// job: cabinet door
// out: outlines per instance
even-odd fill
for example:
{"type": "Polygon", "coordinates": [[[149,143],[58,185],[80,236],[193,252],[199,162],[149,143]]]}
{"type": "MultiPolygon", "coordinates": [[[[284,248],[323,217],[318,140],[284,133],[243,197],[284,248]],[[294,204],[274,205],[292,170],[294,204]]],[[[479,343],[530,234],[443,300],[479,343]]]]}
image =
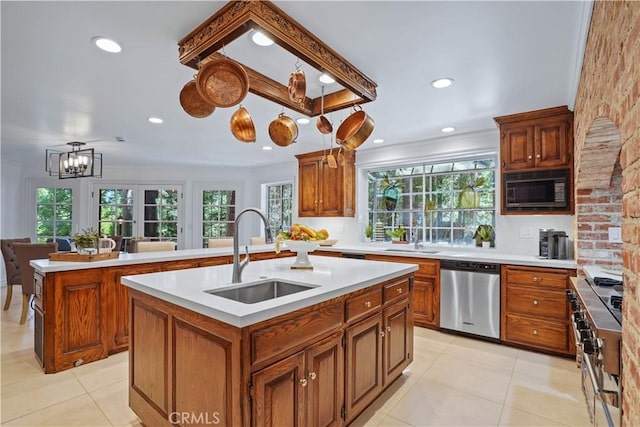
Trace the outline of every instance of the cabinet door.
{"type": "Polygon", "coordinates": [[[382,353],[382,314],[377,314],[346,329],[346,364],[345,368],[346,380],[346,421],[350,420],[354,415],[359,413],[375,399],[382,389],[383,384],[382,353]]]}
{"type": "Polygon", "coordinates": [[[403,369],[407,367],[412,359],[412,336],[413,332],[412,323],[412,319],[409,302],[406,300],[398,303],[384,310],[383,316],[384,320],[384,373],[383,384],[385,385],[392,381],[402,373],[403,369]]]}
{"type": "Polygon", "coordinates": [[[519,170],[533,167],[534,163],[534,131],[533,126],[507,126],[502,129],[501,147],[502,163],[502,170],[519,170]]]}
{"type": "Polygon", "coordinates": [[[569,134],[571,131],[569,128],[569,120],[565,118],[559,119],[549,119],[543,124],[535,126],[535,167],[547,167],[568,166],[569,160],[569,134]]]}
{"type": "Polygon", "coordinates": [[[252,426],[284,427],[293,426],[301,427],[305,425],[306,411],[306,399],[307,379],[304,375],[304,352],[299,352],[254,374],[252,378],[254,393],[252,404],[252,426]]]}
{"type": "Polygon", "coordinates": [[[440,309],[439,296],[440,290],[436,278],[431,278],[416,276],[414,280],[413,302],[414,320],[417,325],[427,327],[439,327],[439,313],[440,309]]]}
{"type": "Polygon", "coordinates": [[[308,385],[307,426],[312,427],[323,427],[338,426],[342,424],[341,411],[344,400],[344,352],[342,344],[343,333],[339,333],[305,350],[308,385]]]}
{"type": "Polygon", "coordinates": [[[318,192],[319,170],[319,166],[318,161],[312,160],[314,161],[304,161],[299,162],[298,189],[299,198],[298,202],[299,216],[301,217],[318,216],[318,200],[319,196],[318,192]]]}
{"type": "Polygon", "coordinates": [[[319,161],[320,176],[319,183],[319,216],[342,216],[344,208],[344,195],[343,172],[341,167],[331,169],[325,161],[319,161]]]}

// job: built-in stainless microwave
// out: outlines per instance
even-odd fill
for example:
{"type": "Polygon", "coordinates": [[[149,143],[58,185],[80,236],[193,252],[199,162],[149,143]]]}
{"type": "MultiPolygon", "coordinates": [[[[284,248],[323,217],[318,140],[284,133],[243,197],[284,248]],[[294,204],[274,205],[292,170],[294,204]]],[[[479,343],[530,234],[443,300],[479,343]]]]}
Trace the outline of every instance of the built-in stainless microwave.
{"type": "Polygon", "coordinates": [[[553,170],[528,172],[503,173],[503,183],[504,211],[565,211],[569,209],[570,197],[570,169],[553,170]]]}

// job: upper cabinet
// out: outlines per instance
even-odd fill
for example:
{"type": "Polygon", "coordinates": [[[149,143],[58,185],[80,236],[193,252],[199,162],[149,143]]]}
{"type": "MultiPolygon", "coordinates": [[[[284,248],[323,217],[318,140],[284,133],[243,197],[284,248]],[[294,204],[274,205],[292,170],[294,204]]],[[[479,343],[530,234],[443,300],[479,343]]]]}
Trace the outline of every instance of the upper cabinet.
{"type": "Polygon", "coordinates": [[[499,124],[501,141],[500,145],[501,165],[501,172],[542,170],[564,168],[572,168],[573,158],[573,113],[565,106],[493,118],[499,124]]]}
{"type": "Polygon", "coordinates": [[[296,155],[299,163],[298,182],[298,217],[355,217],[355,151],[344,151],[338,156],[335,169],[329,166],[324,151],[296,155]]]}

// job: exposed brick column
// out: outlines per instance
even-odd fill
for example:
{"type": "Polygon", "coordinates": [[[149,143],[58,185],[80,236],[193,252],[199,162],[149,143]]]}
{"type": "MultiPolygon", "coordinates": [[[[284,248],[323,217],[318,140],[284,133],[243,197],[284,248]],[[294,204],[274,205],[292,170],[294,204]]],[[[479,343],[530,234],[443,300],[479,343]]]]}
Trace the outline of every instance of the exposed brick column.
{"type": "MultiPolygon", "coordinates": [[[[587,147],[587,133],[597,118],[607,118],[619,129],[621,149],[620,154],[622,201],[622,232],[623,236],[622,255],[624,270],[625,293],[623,303],[623,391],[622,402],[624,426],[640,426],[640,98],[640,6],[640,1],[595,1],[574,112],[575,158],[579,163],[587,147]]],[[[587,161],[575,168],[588,167],[587,161]]],[[[587,196],[578,192],[576,196],[587,196]]]]}

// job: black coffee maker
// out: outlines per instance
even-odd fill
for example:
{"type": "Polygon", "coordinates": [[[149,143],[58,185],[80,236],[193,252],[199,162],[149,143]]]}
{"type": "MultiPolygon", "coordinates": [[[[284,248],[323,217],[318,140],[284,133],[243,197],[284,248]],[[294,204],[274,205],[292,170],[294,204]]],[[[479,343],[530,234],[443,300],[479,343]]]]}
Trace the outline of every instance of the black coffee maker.
{"type": "Polygon", "coordinates": [[[567,234],[563,231],[558,231],[551,229],[539,229],[539,257],[549,259],[567,259],[567,234]]]}

